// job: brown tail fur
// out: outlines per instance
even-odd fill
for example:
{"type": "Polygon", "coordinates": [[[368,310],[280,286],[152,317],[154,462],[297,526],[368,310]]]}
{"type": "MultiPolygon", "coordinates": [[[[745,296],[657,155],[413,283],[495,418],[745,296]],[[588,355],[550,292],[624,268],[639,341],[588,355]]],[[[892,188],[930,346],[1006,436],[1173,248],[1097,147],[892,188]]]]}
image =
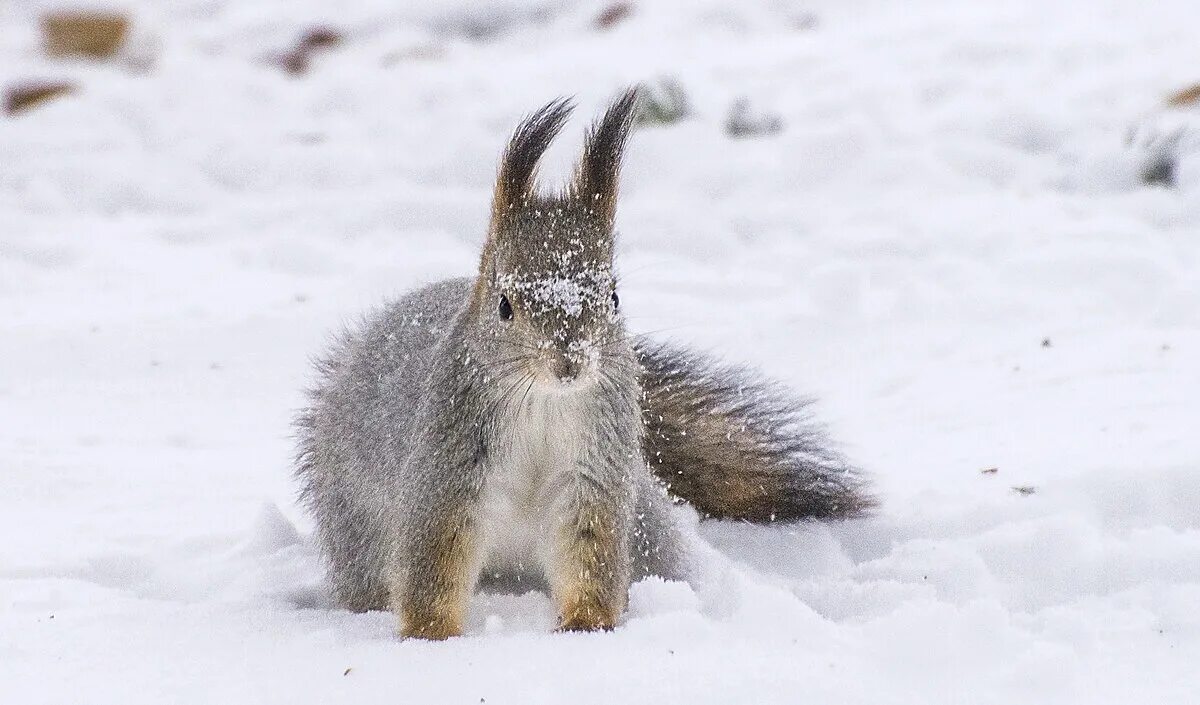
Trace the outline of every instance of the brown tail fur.
{"type": "Polygon", "coordinates": [[[791,398],[780,386],[756,376],[746,369],[719,364],[693,353],[665,345],[639,345],[636,352],[643,367],[643,412],[646,428],[643,450],[652,470],[674,496],[691,504],[705,517],[738,519],[761,523],[863,516],[876,504],[866,491],[863,476],[829,445],[822,430],[811,423],[807,412],[811,401],[791,398]]]}

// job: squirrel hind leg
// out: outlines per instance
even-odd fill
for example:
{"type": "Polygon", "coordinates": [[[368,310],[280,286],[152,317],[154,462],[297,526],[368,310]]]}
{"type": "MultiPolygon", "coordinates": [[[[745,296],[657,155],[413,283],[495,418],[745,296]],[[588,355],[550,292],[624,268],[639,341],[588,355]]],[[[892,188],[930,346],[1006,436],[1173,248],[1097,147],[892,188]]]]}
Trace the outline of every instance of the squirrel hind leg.
{"type": "Polygon", "coordinates": [[[337,603],[352,612],[359,613],[384,610],[388,609],[390,604],[388,590],[379,581],[355,581],[343,580],[339,581],[335,579],[333,589],[334,597],[337,603]]]}
{"type": "Polygon", "coordinates": [[[687,580],[690,576],[689,557],[690,553],[686,536],[673,513],[672,501],[664,489],[647,474],[644,484],[640,489],[630,544],[633,580],[654,576],[667,580],[687,580]]]}
{"type": "Polygon", "coordinates": [[[373,524],[360,513],[346,510],[346,503],[316,506],[316,513],[319,519],[318,536],[328,564],[332,595],[336,604],[353,612],[362,612],[388,609],[390,604],[388,589],[381,571],[382,561],[379,556],[384,544],[377,531],[372,530],[373,524]]]}
{"type": "Polygon", "coordinates": [[[401,636],[437,640],[461,635],[469,601],[478,580],[480,570],[478,536],[470,519],[460,517],[442,523],[430,531],[429,540],[423,541],[408,555],[402,558],[406,565],[396,572],[396,584],[391,591],[394,612],[399,617],[401,636]]]}

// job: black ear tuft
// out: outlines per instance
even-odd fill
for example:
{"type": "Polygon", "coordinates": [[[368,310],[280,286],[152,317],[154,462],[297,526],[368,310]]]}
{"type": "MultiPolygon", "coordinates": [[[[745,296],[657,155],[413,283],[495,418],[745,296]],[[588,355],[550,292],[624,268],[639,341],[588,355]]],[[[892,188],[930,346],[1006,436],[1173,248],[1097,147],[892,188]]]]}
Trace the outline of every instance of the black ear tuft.
{"type": "Polygon", "coordinates": [[[622,156],[638,110],[638,88],[632,87],[623,92],[589,131],[573,187],[575,197],[591,208],[607,222],[612,220],[615,213],[617,186],[622,156]]]}
{"type": "Polygon", "coordinates": [[[568,98],[558,98],[528,116],[516,129],[503,155],[496,186],[493,207],[493,218],[521,203],[533,192],[535,172],[540,158],[563,126],[573,110],[572,100],[568,98]]]}

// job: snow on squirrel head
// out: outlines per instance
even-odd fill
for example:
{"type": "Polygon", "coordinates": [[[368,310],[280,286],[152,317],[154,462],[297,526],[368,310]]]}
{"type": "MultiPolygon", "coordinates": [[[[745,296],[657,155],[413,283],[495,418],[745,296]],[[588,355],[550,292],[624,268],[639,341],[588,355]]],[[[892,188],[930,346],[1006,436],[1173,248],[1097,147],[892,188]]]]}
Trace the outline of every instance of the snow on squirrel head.
{"type": "Polygon", "coordinates": [[[637,93],[633,88],[622,94],[590,130],[572,181],[557,195],[538,194],[535,177],[538,162],[571,113],[572,105],[565,98],[554,101],[528,116],[516,129],[502,158],[494,194],[490,225],[471,302],[474,323],[482,329],[480,357],[494,363],[510,363],[539,381],[567,387],[592,381],[602,372],[605,359],[628,358],[632,352],[624,331],[613,269],[614,241],[613,228],[620,161],[636,113],[637,93]]]}

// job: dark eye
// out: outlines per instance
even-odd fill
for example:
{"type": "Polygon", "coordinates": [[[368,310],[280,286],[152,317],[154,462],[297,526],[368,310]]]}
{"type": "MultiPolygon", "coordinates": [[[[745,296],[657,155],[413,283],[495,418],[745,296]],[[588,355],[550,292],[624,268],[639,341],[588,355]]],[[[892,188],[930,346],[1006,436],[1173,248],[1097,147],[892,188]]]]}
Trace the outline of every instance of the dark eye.
{"type": "Polygon", "coordinates": [[[614,291],[611,297],[614,310],[618,310],[620,305],[620,300],[618,294],[614,291]]]}
{"type": "Polygon", "coordinates": [[[510,321],[513,317],[513,310],[511,305],[506,296],[501,295],[499,302],[498,312],[501,319],[505,321],[510,321]]]}

